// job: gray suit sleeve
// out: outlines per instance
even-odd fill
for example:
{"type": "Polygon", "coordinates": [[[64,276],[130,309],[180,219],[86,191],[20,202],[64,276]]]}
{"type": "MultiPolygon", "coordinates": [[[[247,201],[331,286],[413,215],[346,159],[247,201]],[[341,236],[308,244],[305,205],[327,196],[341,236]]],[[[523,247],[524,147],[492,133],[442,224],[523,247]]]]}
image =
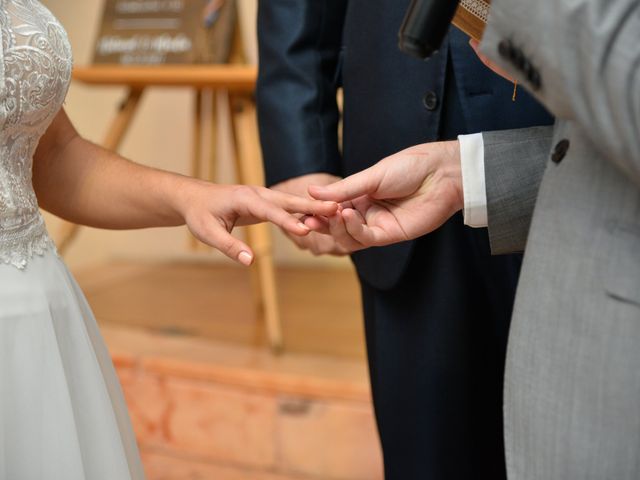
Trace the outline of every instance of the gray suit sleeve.
{"type": "Polygon", "coordinates": [[[523,84],[535,88],[530,75],[525,74],[527,64],[538,72],[540,83],[535,95],[559,118],[573,121],[592,141],[594,148],[623,171],[633,181],[640,186],[640,0],[493,0],[490,17],[481,48],[486,54],[523,84]],[[500,55],[499,43],[508,40],[522,51],[525,58],[507,60],[507,55],[500,55]]]}
{"type": "Polygon", "coordinates": [[[547,162],[552,141],[553,127],[535,127],[524,129],[490,132],[483,133],[488,223],[488,228],[492,254],[496,255],[523,251],[525,246],[538,192],[547,162]]]}

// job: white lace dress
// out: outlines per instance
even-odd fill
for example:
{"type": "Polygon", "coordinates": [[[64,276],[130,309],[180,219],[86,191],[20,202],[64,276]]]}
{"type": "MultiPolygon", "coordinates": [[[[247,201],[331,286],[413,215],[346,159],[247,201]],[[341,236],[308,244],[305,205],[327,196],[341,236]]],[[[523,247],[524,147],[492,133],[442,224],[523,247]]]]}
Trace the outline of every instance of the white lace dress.
{"type": "Polygon", "coordinates": [[[72,62],[68,40],[62,27],[45,7],[35,0],[0,0],[0,30],[2,41],[0,52],[0,480],[132,480],[144,477],[124,400],[109,356],[87,303],[73,279],[56,253],[40,215],[31,180],[32,158],[39,139],[61,107],[69,84],[72,62]]]}

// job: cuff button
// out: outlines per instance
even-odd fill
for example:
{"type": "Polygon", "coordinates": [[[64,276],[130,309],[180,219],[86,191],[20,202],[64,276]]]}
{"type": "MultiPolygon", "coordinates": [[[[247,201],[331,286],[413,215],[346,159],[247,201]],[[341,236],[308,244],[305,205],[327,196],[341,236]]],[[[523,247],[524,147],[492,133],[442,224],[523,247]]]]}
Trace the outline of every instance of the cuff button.
{"type": "Polygon", "coordinates": [[[565,157],[569,149],[570,145],[570,140],[564,139],[557,143],[552,154],[551,159],[556,164],[560,163],[565,157]]]}

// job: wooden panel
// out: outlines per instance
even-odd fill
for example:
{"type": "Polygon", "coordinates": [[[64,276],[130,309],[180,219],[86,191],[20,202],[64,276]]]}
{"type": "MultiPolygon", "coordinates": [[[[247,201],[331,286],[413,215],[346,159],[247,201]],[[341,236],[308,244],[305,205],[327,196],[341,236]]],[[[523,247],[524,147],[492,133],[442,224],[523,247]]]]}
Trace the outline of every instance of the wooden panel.
{"type": "MultiPolygon", "coordinates": [[[[249,347],[228,348],[221,345],[186,338],[174,339],[146,333],[130,332],[120,328],[105,328],[105,337],[111,349],[126,353],[114,353],[115,362],[141,450],[158,453],[175,480],[203,477],[221,469],[220,475],[229,475],[228,479],[245,478],[286,479],[359,480],[378,480],[382,478],[382,463],[370,397],[364,394],[347,399],[349,390],[361,388],[367,375],[345,375],[350,366],[347,362],[326,357],[308,358],[301,355],[276,357],[249,347]],[[161,351],[166,365],[180,364],[182,369],[158,368],[153,362],[149,365],[151,350],[159,357],[161,351]],[[220,377],[220,363],[227,374],[220,377]],[[234,469],[224,470],[224,465],[233,465],[234,469]],[[245,368],[233,368],[239,361],[245,368]],[[168,348],[177,342],[177,348],[168,348]]],[[[151,471],[150,478],[167,478],[153,458],[147,466],[151,471]]]]}
{"type": "Polygon", "coordinates": [[[367,480],[382,480],[382,467],[379,449],[378,438],[372,407],[367,404],[351,404],[338,402],[311,401],[300,398],[296,399],[281,399],[279,407],[280,416],[278,438],[284,472],[315,476],[323,479],[327,478],[367,480]]]}
{"type": "Polygon", "coordinates": [[[287,354],[275,357],[265,348],[243,347],[189,337],[177,338],[119,327],[103,327],[102,330],[117,368],[126,369],[127,375],[135,375],[165,378],[179,378],[230,385],[247,390],[316,398],[368,402],[370,397],[366,365],[362,362],[326,356],[295,354],[287,354]]]}
{"type": "Polygon", "coordinates": [[[273,440],[275,436],[277,407],[274,399],[270,396],[245,392],[241,390],[212,384],[191,382],[178,379],[171,379],[166,382],[165,395],[171,406],[166,421],[167,441],[164,446],[174,451],[197,456],[204,459],[223,461],[268,470],[276,467],[276,452],[273,440]]]}
{"type": "Polygon", "coordinates": [[[264,341],[243,333],[233,342],[215,337],[221,332],[240,331],[258,322],[251,318],[243,318],[243,308],[250,312],[248,271],[240,268],[187,263],[135,264],[127,262],[85,271],[78,276],[96,312],[119,375],[150,480],[381,480],[382,464],[371,401],[364,355],[345,355],[335,344],[363,346],[357,284],[351,271],[290,269],[281,271],[283,290],[283,309],[291,319],[291,340],[298,351],[272,356],[264,341]],[[356,329],[358,335],[346,334],[345,326],[356,329]]]}
{"type": "Polygon", "coordinates": [[[139,443],[144,446],[165,444],[170,436],[168,421],[170,417],[171,406],[170,398],[166,393],[165,381],[160,377],[138,373],[130,368],[121,367],[116,363],[117,372],[124,392],[133,426],[139,443]]]}
{"type": "MultiPolygon", "coordinates": [[[[137,327],[175,336],[191,336],[243,345],[268,346],[264,325],[256,317],[251,300],[250,273],[245,268],[192,262],[170,262],[158,264],[119,262],[78,272],[77,277],[99,321],[103,324],[137,327]]],[[[291,353],[319,354],[365,362],[364,337],[359,288],[355,274],[352,269],[280,268],[277,272],[282,319],[287,336],[287,351],[291,353]]]]}
{"type": "Polygon", "coordinates": [[[290,476],[263,472],[238,466],[220,465],[198,461],[188,460],[171,455],[159,453],[152,450],[143,450],[142,454],[147,480],[308,480],[308,477],[290,476]]]}

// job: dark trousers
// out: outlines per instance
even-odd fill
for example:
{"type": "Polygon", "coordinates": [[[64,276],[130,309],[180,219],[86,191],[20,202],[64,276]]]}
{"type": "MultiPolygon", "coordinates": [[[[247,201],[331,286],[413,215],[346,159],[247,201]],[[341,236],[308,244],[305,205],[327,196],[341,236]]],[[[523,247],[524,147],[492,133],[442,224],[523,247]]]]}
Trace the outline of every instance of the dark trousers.
{"type": "MultiPolygon", "coordinates": [[[[520,263],[520,256],[491,257],[486,230],[464,227],[460,213],[437,231],[417,241],[410,264],[401,281],[390,290],[378,290],[361,281],[368,355],[375,410],[384,456],[386,480],[506,479],[502,423],[502,399],[503,375],[509,324],[520,263]]],[[[464,121],[455,93],[449,90],[446,101],[447,110],[441,132],[441,138],[456,138],[464,121]]]]}
{"type": "Polygon", "coordinates": [[[506,257],[495,259],[480,259],[461,254],[455,262],[448,261],[458,248],[486,247],[486,231],[477,231],[459,240],[463,245],[439,245],[437,256],[432,253],[433,242],[417,246],[411,265],[400,283],[392,289],[382,292],[362,283],[366,335],[374,404],[383,449],[386,480],[506,479],[503,450],[502,413],[502,388],[505,353],[518,259],[506,257]]]}

